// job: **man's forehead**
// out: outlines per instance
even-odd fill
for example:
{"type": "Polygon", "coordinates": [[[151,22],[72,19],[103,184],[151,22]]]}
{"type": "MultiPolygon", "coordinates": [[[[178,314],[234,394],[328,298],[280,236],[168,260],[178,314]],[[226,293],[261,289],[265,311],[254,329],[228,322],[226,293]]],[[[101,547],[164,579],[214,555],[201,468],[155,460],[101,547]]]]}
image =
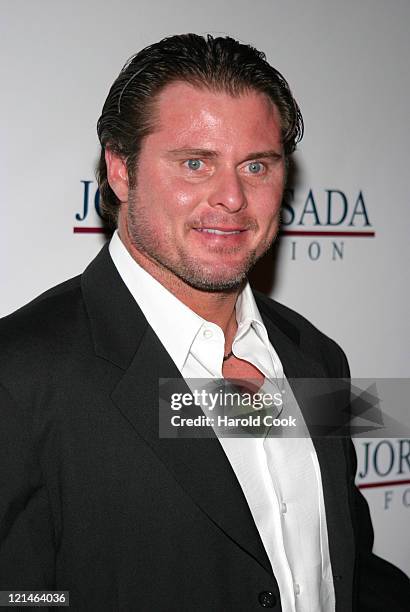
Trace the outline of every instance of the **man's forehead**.
{"type": "Polygon", "coordinates": [[[266,94],[253,89],[247,89],[237,95],[224,91],[180,81],[176,81],[163,88],[157,95],[153,109],[152,118],[155,126],[152,135],[160,133],[179,134],[183,138],[184,134],[192,136],[196,133],[204,135],[208,133],[223,138],[224,134],[228,137],[243,136],[246,132],[250,137],[254,132],[263,134],[266,129],[270,133],[280,130],[281,121],[278,109],[266,94]]]}

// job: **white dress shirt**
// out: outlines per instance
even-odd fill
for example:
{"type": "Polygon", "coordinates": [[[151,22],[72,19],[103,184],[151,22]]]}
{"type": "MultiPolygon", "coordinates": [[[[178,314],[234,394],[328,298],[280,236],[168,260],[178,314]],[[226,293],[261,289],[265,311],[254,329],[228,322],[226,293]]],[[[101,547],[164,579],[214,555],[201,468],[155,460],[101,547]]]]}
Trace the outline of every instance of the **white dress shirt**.
{"type": "MultiPolygon", "coordinates": [[[[310,438],[221,438],[219,441],[238,479],[271,564],[279,587],[283,612],[335,612],[335,598],[330,560],[321,475],[316,453],[310,438]]],[[[120,275],[156,334],[185,379],[204,378],[223,378],[222,370],[225,342],[224,333],[220,327],[204,319],[191,310],[134,261],[115,231],[109,246],[110,255],[120,275]]],[[[236,302],[237,332],[232,345],[234,355],[251,363],[263,373],[266,381],[283,386],[284,374],[279,357],[272,346],[249,285],[245,285],[236,302]]]]}

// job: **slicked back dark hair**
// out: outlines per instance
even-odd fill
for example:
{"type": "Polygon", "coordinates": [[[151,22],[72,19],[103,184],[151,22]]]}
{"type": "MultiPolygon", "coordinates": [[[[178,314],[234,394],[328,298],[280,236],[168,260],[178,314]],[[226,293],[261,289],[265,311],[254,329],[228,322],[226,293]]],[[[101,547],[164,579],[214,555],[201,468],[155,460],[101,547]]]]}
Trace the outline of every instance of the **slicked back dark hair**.
{"type": "Polygon", "coordinates": [[[280,114],[284,152],[287,157],[294,151],[303,134],[303,120],[298,106],[284,77],[266,61],[265,54],[246,44],[241,43],[230,37],[200,36],[192,33],[168,37],[147,47],[129,59],[110,89],[97,125],[97,130],[102,149],[97,174],[101,200],[101,209],[109,225],[116,226],[120,202],[108,183],[104,152],[107,147],[126,161],[130,185],[134,187],[136,166],[143,138],[155,131],[155,102],[162,89],[173,82],[182,81],[198,87],[237,96],[248,91],[262,92],[275,104],[280,114]]]}

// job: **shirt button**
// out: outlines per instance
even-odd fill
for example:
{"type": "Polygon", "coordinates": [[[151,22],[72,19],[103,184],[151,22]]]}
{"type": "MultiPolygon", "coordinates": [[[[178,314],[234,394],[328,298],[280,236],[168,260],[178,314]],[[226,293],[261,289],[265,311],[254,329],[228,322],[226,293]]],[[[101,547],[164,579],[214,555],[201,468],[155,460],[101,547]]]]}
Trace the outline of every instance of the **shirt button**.
{"type": "Polygon", "coordinates": [[[264,591],[259,594],[258,599],[261,606],[265,608],[272,608],[275,606],[276,602],[276,597],[272,592],[264,591]]]}
{"type": "Polygon", "coordinates": [[[284,514],[287,512],[287,506],[285,502],[282,502],[281,505],[281,513],[284,514]]]}
{"type": "Polygon", "coordinates": [[[294,584],[294,589],[295,595],[299,595],[300,593],[300,585],[297,583],[294,584]]]}
{"type": "Polygon", "coordinates": [[[205,329],[203,332],[203,337],[207,339],[211,338],[213,335],[213,334],[212,330],[209,329],[205,329]]]}

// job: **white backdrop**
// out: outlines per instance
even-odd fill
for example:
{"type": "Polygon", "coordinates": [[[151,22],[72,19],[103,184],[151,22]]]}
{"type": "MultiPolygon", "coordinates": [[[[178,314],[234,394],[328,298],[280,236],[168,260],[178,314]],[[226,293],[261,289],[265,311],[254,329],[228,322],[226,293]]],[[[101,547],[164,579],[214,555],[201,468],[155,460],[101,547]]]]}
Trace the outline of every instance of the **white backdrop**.
{"type": "MultiPolygon", "coordinates": [[[[272,64],[285,74],[302,109],[307,131],[294,160],[297,166],[292,195],[288,193],[284,230],[299,234],[281,236],[272,296],[299,311],[342,345],[350,361],[353,376],[382,378],[409,377],[409,322],[408,309],[409,223],[410,219],[408,169],[410,75],[408,68],[410,53],[410,3],[406,0],[346,0],[342,3],[330,0],[257,0],[208,0],[199,4],[188,0],[121,0],[103,5],[96,0],[57,2],[53,0],[0,0],[1,128],[2,279],[4,288],[0,314],[7,314],[52,285],[81,272],[100,247],[104,237],[91,233],[75,233],[73,229],[99,226],[93,203],[95,191],[94,167],[99,153],[95,125],[109,87],[127,58],[142,47],[166,35],[191,31],[229,34],[264,50],[272,64]],[[89,188],[89,212],[82,221],[85,185],[89,188]],[[305,233],[321,231],[334,234],[318,236],[305,233]]],[[[410,441],[405,440],[358,440],[359,482],[370,504],[376,532],[375,550],[410,573],[409,539],[410,491],[410,441]]]]}

